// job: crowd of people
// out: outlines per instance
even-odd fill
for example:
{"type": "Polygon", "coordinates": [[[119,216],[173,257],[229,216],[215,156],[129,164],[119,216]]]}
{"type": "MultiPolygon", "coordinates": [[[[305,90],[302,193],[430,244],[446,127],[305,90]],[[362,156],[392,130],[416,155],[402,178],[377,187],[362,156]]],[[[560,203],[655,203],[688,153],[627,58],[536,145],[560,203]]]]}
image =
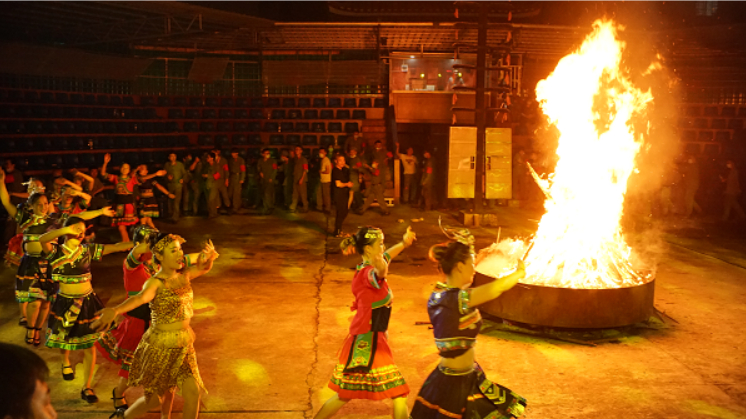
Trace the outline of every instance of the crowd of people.
{"type": "MultiPolygon", "coordinates": [[[[117,228],[123,242],[129,241],[128,228],[140,224],[155,228],[154,219],[177,224],[183,215],[214,217],[224,214],[246,214],[251,209],[258,209],[262,215],[267,215],[280,208],[290,212],[307,212],[313,209],[338,218],[333,234],[342,236],[342,224],[349,210],[362,215],[376,200],[383,215],[389,214],[384,191],[392,176],[391,169],[394,157],[379,140],[369,144],[356,131],[341,147],[318,148],[315,154],[300,146],[280,150],[264,148],[259,158],[242,157],[238,149],[233,149],[226,155],[220,150],[200,152],[171,152],[167,161],[156,167],[142,165],[135,167],[120,159],[116,167],[112,167],[112,155],[105,154],[102,167],[80,168],[64,172],[60,169],[53,170],[51,176],[26,179],[10,159],[4,161],[6,187],[15,206],[29,196],[24,180],[42,183],[49,191],[49,203],[59,212],[75,214],[88,210],[112,206],[114,216],[105,215],[104,223],[117,228]]],[[[422,158],[418,158],[411,147],[399,156],[403,166],[403,180],[402,203],[418,206],[425,210],[433,209],[435,177],[431,154],[426,150],[422,158]]],[[[5,227],[4,244],[16,233],[12,220],[5,227]]]]}

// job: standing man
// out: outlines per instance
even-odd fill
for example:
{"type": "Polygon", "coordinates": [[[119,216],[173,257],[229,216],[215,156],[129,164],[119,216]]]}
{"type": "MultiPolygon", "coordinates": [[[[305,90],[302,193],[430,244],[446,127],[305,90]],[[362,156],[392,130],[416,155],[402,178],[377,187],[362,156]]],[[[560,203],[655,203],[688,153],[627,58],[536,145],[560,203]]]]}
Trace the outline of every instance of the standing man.
{"type": "Polygon", "coordinates": [[[205,157],[200,158],[200,157],[196,155],[189,167],[190,175],[191,201],[192,203],[192,215],[198,215],[199,209],[200,199],[204,194],[205,188],[205,180],[202,175],[205,168],[203,161],[205,157]]]}
{"type": "MultiPolygon", "coordinates": [[[[205,185],[207,190],[208,202],[208,218],[215,218],[218,214],[218,208],[220,204],[220,185],[225,185],[226,180],[225,171],[217,161],[216,154],[208,153],[207,155],[206,168],[203,175],[202,175],[205,180],[205,185]]],[[[229,204],[227,197],[227,189],[223,188],[225,191],[223,198],[227,207],[229,204]]]]}
{"type": "Polygon", "coordinates": [[[293,187],[292,202],[289,211],[292,212],[296,212],[299,197],[301,199],[303,206],[302,213],[308,212],[307,185],[308,163],[307,159],[302,154],[303,150],[300,146],[296,146],[295,151],[296,157],[293,164],[293,187]]]}
{"type": "Polygon", "coordinates": [[[362,204],[363,200],[361,192],[361,185],[360,180],[361,172],[363,169],[363,163],[362,159],[358,154],[358,150],[355,148],[351,148],[348,154],[347,165],[350,170],[350,180],[353,185],[351,189],[351,194],[349,199],[350,203],[350,208],[356,209],[362,204]]]}
{"type": "MultiPolygon", "coordinates": [[[[221,182],[216,182],[217,190],[223,200],[223,212],[230,212],[230,198],[228,191],[230,172],[230,168],[227,161],[224,161],[220,150],[213,150],[214,160],[214,164],[220,176],[221,182]]],[[[218,206],[219,206],[221,200],[216,199],[218,206]]]]}
{"type": "Polygon", "coordinates": [[[403,176],[404,180],[404,189],[402,194],[401,201],[404,205],[408,202],[416,202],[416,185],[414,180],[416,172],[417,160],[416,156],[414,156],[414,151],[412,147],[408,147],[406,155],[399,153],[399,145],[397,142],[397,153],[402,163],[404,170],[403,176]]]}
{"type": "Polygon", "coordinates": [[[724,192],[724,212],[722,217],[722,221],[728,221],[730,217],[730,212],[732,208],[734,210],[739,221],[742,221],[746,219],[746,215],[743,210],[738,201],[742,191],[741,191],[738,172],[736,168],[733,160],[728,160],[726,165],[729,170],[727,177],[721,177],[721,181],[726,182],[726,188],[724,192]]]}
{"type": "Polygon", "coordinates": [[[371,156],[371,163],[363,165],[370,175],[370,187],[362,207],[356,213],[362,215],[370,206],[375,198],[381,209],[382,215],[389,215],[390,213],[387,208],[387,204],[384,198],[384,181],[386,165],[386,155],[384,151],[382,154],[382,145],[380,141],[375,142],[375,150],[371,156]]]}
{"type": "Polygon", "coordinates": [[[183,163],[177,160],[177,156],[175,152],[171,152],[168,157],[169,161],[165,163],[164,168],[167,174],[168,185],[167,186],[169,194],[174,196],[174,198],[169,198],[168,203],[168,213],[171,214],[171,220],[175,223],[179,221],[182,202],[183,188],[184,182],[188,175],[183,163]]]}
{"type": "Polygon", "coordinates": [[[259,161],[258,168],[261,184],[261,191],[263,199],[263,209],[261,212],[262,215],[270,215],[274,208],[275,198],[275,179],[277,172],[277,164],[275,159],[271,158],[271,154],[269,148],[262,149],[262,160],[259,161]]]}
{"type": "Polygon", "coordinates": [[[699,214],[701,214],[702,210],[695,200],[695,195],[699,188],[700,180],[699,171],[699,167],[694,157],[690,156],[683,170],[684,184],[684,197],[685,217],[689,218],[694,210],[699,214]]]}
{"type": "Polygon", "coordinates": [[[351,149],[357,149],[358,154],[362,155],[364,151],[365,145],[364,141],[358,129],[356,129],[353,133],[351,138],[348,136],[345,142],[344,147],[346,154],[349,155],[351,149]]]}
{"type": "Polygon", "coordinates": [[[322,148],[319,149],[320,165],[319,169],[320,181],[316,191],[316,209],[321,212],[330,213],[331,211],[331,178],[332,166],[331,162],[327,156],[327,151],[322,148]],[[323,209],[322,206],[322,201],[323,203],[323,209]]]}
{"type": "Polygon", "coordinates": [[[426,150],[424,153],[423,170],[421,182],[422,199],[424,202],[424,210],[428,211],[432,210],[434,189],[434,163],[430,152],[426,150]]]}
{"type": "Polygon", "coordinates": [[[334,235],[338,238],[342,238],[342,226],[349,210],[349,203],[350,188],[354,185],[350,180],[350,169],[346,167],[344,155],[338,154],[335,158],[335,166],[331,174],[333,193],[333,197],[335,209],[335,224],[334,235]]]}
{"type": "Polygon", "coordinates": [[[228,164],[229,168],[229,184],[228,195],[230,198],[232,204],[231,215],[239,212],[241,208],[242,200],[241,194],[243,185],[246,178],[246,165],[245,161],[238,153],[238,149],[235,148],[231,150],[231,159],[228,164]]]}
{"type": "Polygon", "coordinates": [[[283,196],[284,200],[283,203],[285,208],[288,209],[291,203],[293,192],[293,171],[295,156],[294,150],[283,150],[281,157],[283,164],[283,172],[284,176],[283,183],[283,196]]]}

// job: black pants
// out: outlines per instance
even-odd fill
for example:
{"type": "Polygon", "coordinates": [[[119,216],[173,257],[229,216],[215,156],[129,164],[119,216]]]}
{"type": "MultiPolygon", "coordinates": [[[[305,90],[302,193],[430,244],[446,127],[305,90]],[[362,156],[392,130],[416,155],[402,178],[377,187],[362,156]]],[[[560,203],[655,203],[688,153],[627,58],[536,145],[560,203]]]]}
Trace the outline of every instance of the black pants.
{"type": "Polygon", "coordinates": [[[335,190],[334,203],[336,211],[335,218],[335,228],[334,233],[338,235],[341,231],[344,220],[348,214],[348,200],[349,194],[339,193],[335,190]]]}

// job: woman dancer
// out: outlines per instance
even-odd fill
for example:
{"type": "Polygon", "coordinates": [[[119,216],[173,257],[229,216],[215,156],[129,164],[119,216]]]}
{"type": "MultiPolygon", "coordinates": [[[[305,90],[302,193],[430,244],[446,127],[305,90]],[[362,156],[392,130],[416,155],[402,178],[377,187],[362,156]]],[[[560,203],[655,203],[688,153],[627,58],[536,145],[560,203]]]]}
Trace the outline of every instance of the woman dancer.
{"type": "Polygon", "coordinates": [[[70,362],[70,352],[76,350],[84,350],[84,371],[85,377],[84,386],[81,392],[81,398],[89,403],[96,403],[98,399],[91,387],[96,354],[93,347],[100,334],[90,327],[90,322],[98,318],[96,312],[104,307],[92,287],[91,262],[101,260],[102,256],[110,253],[129,250],[133,247],[131,242],[104,245],[91,243],[87,244],[81,243],[85,232],[85,219],[78,216],[71,216],[65,222],[65,227],[48,232],[40,237],[39,241],[48,260],[52,273],[52,280],[60,284],[50,314],[46,343],[47,347],[60,349],[62,356],[62,371],[63,379],[69,381],[74,380],[74,370],[70,362]],[[52,241],[65,235],[65,244],[53,244],[52,241]]]}
{"type": "Polygon", "coordinates": [[[428,301],[428,313],[433,326],[435,342],[441,357],[439,366],[430,374],[421,388],[410,416],[413,419],[472,418],[489,418],[504,419],[522,416],[527,401],[501,385],[490,382],[474,359],[474,348],[481,325],[481,317],[477,306],[493,299],[514,286],[525,274],[523,264],[520,260],[515,272],[478,287],[470,288],[474,274],[474,237],[465,229],[453,234],[455,241],[434,246],[430,250],[430,258],[438,264],[439,269],[446,277],[446,283],[438,285],[428,301]]]}
{"type": "Polygon", "coordinates": [[[169,193],[168,190],[158,183],[152,180],[153,176],[148,176],[148,169],[146,165],[140,165],[138,169],[139,197],[139,212],[141,225],[146,225],[152,229],[156,229],[153,223],[153,218],[159,218],[160,215],[158,202],[153,192],[154,187],[157,188],[171,199],[175,199],[175,195],[169,193]]]}
{"type": "Polygon", "coordinates": [[[205,388],[200,375],[193,343],[195,338],[190,322],[193,312],[193,293],[190,281],[209,272],[218,256],[211,241],[206,242],[196,265],[185,269],[185,258],[180,245],[185,241],[178,235],[159,233],[152,248],[154,260],[160,267],[156,275],[147,280],[142,291],[114,308],[106,308],[100,312],[101,317],[91,325],[99,330],[105,330],[116,317],[149,302],[151,313],[151,325],[144,335],[134,354],[128,385],[144,387],[144,395],[126,410],[118,408],[113,416],[124,418],[137,418],[159,405],[164,397],[168,400],[172,392],[178,387],[184,398],[183,419],[197,418],[200,397],[205,388]]]}
{"type": "MultiPolygon", "coordinates": [[[[120,233],[122,242],[129,242],[127,227],[137,224],[138,218],[135,210],[134,187],[138,182],[138,177],[131,175],[130,165],[124,162],[121,166],[119,175],[108,174],[106,169],[108,164],[111,160],[111,156],[108,152],[104,157],[104,161],[101,171],[101,175],[116,185],[115,190],[116,195],[115,202],[115,217],[112,218],[112,226],[116,226],[120,233]]],[[[142,180],[146,180],[158,176],[162,176],[167,173],[162,170],[154,174],[143,177],[142,180]]]]}
{"type": "Polygon", "coordinates": [[[355,299],[352,309],[357,311],[352,321],[348,335],[338,355],[338,362],[328,386],[337,393],[326,402],[315,416],[316,419],[329,418],[352,399],[363,399],[380,400],[389,398],[393,399],[395,419],[407,419],[406,397],[409,392],[409,388],[394,362],[392,353],[388,343],[387,332],[393,295],[387,283],[388,263],[417,239],[410,226],[404,234],[403,241],[384,251],[384,236],[382,230],[374,227],[363,227],[353,236],[345,238],[340,245],[345,254],[359,253],[363,258],[352,281],[352,289],[355,299]]]}
{"type": "MultiPolygon", "coordinates": [[[[97,350],[108,360],[120,365],[118,386],[111,392],[115,410],[119,408],[127,409],[128,405],[123,395],[129,387],[127,383],[134,353],[140,341],[150,322],[151,312],[148,304],[144,304],[122,315],[124,319],[115,329],[104,332],[96,343],[97,350]],[[122,400],[121,404],[116,402],[122,400]]],[[[125,260],[123,268],[125,289],[130,297],[139,294],[147,280],[158,272],[158,268],[153,262],[151,247],[151,236],[157,235],[158,231],[143,225],[134,228],[132,232],[134,246],[125,260]]],[[[193,265],[198,259],[200,252],[185,256],[186,267],[193,265]]]]}

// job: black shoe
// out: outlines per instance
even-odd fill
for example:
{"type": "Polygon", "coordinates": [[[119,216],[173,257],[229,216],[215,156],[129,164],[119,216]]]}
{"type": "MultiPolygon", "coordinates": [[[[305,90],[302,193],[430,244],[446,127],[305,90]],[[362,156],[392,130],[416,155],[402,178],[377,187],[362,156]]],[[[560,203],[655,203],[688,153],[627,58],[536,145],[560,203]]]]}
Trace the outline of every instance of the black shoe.
{"type": "Polygon", "coordinates": [[[20,317],[18,324],[20,326],[26,326],[27,324],[27,319],[24,317],[20,317]]]}
{"type": "Polygon", "coordinates": [[[124,418],[124,416],[126,409],[119,408],[118,407],[112,415],[110,415],[109,419],[122,418],[124,418]]]}
{"type": "Polygon", "coordinates": [[[62,368],[62,375],[64,380],[66,381],[70,381],[74,380],[75,376],[75,375],[74,371],[72,367],[68,365],[67,366],[63,365],[62,368]],[[65,369],[69,369],[73,372],[71,373],[65,374],[65,369]]]}
{"type": "Polygon", "coordinates": [[[33,345],[37,347],[40,346],[41,342],[41,328],[37,328],[33,329],[35,330],[33,342],[33,345]],[[38,332],[38,336],[37,334],[38,332]]]}
{"type": "Polygon", "coordinates": [[[128,405],[127,403],[117,406],[117,400],[124,400],[125,398],[124,396],[120,397],[116,397],[115,393],[116,389],[115,387],[112,391],[112,397],[113,403],[115,410],[127,410],[129,406],[128,405]]]}
{"type": "Polygon", "coordinates": [[[99,400],[92,389],[91,388],[87,388],[81,391],[81,398],[86,401],[90,404],[97,403],[99,400]],[[89,393],[91,394],[87,394],[87,392],[89,393]]]}
{"type": "Polygon", "coordinates": [[[33,344],[34,342],[35,331],[36,329],[32,327],[28,327],[27,325],[26,330],[26,332],[25,343],[29,345],[33,344]],[[31,336],[29,336],[29,331],[32,331],[31,336]]]}

